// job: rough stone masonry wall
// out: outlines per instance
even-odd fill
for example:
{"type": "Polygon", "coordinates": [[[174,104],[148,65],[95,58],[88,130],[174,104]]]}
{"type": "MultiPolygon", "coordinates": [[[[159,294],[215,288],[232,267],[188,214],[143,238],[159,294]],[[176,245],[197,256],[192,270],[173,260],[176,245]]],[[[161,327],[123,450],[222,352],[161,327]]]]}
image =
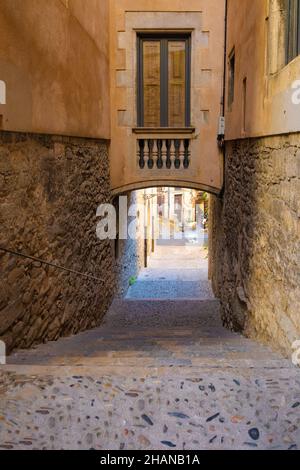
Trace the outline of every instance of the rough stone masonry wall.
{"type": "Polygon", "coordinates": [[[100,278],[101,282],[79,276],[0,252],[0,339],[4,340],[9,351],[14,348],[29,347],[38,343],[81,331],[98,325],[112,300],[116,279],[112,241],[98,241],[96,234],[96,208],[101,203],[111,202],[107,142],[84,139],[32,135],[1,132],[0,140],[0,246],[34,256],[100,278]]]}
{"type": "MultiPolygon", "coordinates": [[[[118,278],[116,296],[123,299],[126,295],[129,287],[129,282],[131,278],[136,278],[141,270],[144,266],[145,251],[144,242],[144,226],[139,218],[137,222],[138,230],[137,237],[134,241],[129,236],[127,240],[118,240],[117,245],[116,262],[118,278]]],[[[133,191],[127,195],[128,208],[132,205],[144,205],[143,190],[133,191]]],[[[128,217],[128,225],[132,222],[135,217],[128,217]]],[[[117,197],[114,204],[118,203],[118,199],[117,197]]]]}
{"type": "Polygon", "coordinates": [[[289,355],[292,350],[291,346],[294,341],[300,339],[300,136],[295,134],[285,136],[235,141],[227,143],[225,162],[225,191],[222,198],[211,197],[211,248],[210,271],[215,293],[221,299],[223,320],[226,326],[267,343],[289,355]]]}

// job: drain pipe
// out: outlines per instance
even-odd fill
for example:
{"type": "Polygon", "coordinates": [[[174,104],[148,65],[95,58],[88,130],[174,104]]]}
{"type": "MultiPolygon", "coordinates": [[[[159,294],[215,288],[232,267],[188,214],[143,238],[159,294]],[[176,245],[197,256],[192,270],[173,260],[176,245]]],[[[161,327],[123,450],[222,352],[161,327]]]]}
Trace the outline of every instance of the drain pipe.
{"type": "Polygon", "coordinates": [[[225,13],[224,44],[224,61],[223,68],[224,66],[223,73],[223,84],[221,110],[221,116],[220,120],[219,129],[218,142],[220,147],[223,151],[223,157],[224,161],[223,168],[223,187],[220,194],[220,198],[222,198],[224,193],[225,185],[225,124],[226,126],[225,119],[225,109],[226,97],[225,99],[226,91],[226,84],[227,72],[226,74],[227,66],[226,68],[227,62],[227,46],[228,24],[228,0],[225,0],[225,13]]]}
{"type": "Polygon", "coordinates": [[[227,51],[227,22],[228,0],[225,0],[225,17],[224,22],[225,20],[224,29],[224,53],[223,76],[222,97],[220,105],[220,110],[219,127],[217,140],[219,145],[220,149],[224,149],[225,129],[225,107],[226,77],[226,73],[227,51]]]}
{"type": "Polygon", "coordinates": [[[225,25],[224,44],[224,63],[223,82],[223,103],[222,110],[224,118],[225,116],[225,102],[226,84],[226,78],[227,74],[226,73],[227,53],[227,33],[228,29],[227,25],[228,13],[228,0],[225,0],[225,25]]]}

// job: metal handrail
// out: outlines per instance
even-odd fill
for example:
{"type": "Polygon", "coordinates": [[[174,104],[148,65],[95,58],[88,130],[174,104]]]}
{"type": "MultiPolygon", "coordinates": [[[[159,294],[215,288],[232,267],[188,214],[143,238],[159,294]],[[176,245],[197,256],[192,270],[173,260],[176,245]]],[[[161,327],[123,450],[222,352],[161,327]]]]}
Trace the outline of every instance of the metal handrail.
{"type": "Polygon", "coordinates": [[[9,254],[27,259],[42,264],[40,265],[45,265],[74,274],[87,278],[92,279],[99,282],[104,283],[103,279],[84,273],[71,269],[58,265],[55,263],[49,262],[36,257],[15,251],[5,248],[0,246],[0,251],[2,251],[8,254],[9,254]]]}

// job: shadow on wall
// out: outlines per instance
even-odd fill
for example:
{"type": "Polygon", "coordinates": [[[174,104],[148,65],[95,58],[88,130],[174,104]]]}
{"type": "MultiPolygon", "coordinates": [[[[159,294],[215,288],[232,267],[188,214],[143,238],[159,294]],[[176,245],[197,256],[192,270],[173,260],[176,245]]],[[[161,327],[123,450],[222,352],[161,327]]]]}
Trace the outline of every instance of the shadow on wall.
{"type": "Polygon", "coordinates": [[[8,352],[16,348],[27,348],[39,343],[57,339],[99,325],[112,300],[115,284],[115,269],[111,241],[98,241],[96,234],[96,209],[99,204],[111,201],[108,168],[108,151],[107,142],[63,137],[2,132],[0,136],[0,224],[1,228],[0,245],[8,249],[37,257],[64,267],[92,275],[101,281],[83,277],[8,254],[0,252],[0,339],[6,343],[8,352]]]}
{"type": "MultiPolygon", "coordinates": [[[[116,297],[125,297],[129,287],[130,279],[137,277],[141,269],[144,265],[144,239],[141,232],[141,236],[134,240],[129,237],[125,240],[121,240],[119,237],[119,230],[118,230],[116,239],[114,242],[114,254],[116,262],[117,278],[116,297]]],[[[127,194],[127,207],[132,206],[142,201],[138,201],[140,191],[133,191],[127,194]]],[[[117,221],[120,221],[118,212],[119,204],[119,196],[114,198],[114,204],[117,215],[117,221]]],[[[130,222],[129,217],[128,222],[129,224],[130,222]]]]}
{"type": "Polygon", "coordinates": [[[293,341],[300,339],[300,322],[299,318],[300,298],[300,287],[299,256],[300,250],[299,227],[299,196],[300,182],[298,169],[300,164],[300,136],[288,136],[236,141],[227,143],[226,153],[225,188],[223,199],[211,198],[211,234],[212,238],[210,268],[214,291],[221,301],[223,322],[228,327],[269,344],[287,354],[291,354],[293,341]]]}

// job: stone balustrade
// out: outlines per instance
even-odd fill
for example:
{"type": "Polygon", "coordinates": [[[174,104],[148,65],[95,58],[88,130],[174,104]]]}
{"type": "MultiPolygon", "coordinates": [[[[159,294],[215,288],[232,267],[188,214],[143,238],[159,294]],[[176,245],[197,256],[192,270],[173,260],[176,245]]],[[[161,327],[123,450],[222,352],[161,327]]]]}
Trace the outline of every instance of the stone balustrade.
{"type": "Polygon", "coordinates": [[[152,135],[150,137],[137,138],[137,157],[139,168],[147,170],[157,169],[180,170],[188,169],[190,165],[191,153],[191,139],[186,136],[180,136],[177,138],[167,136],[158,138],[152,135]]]}

